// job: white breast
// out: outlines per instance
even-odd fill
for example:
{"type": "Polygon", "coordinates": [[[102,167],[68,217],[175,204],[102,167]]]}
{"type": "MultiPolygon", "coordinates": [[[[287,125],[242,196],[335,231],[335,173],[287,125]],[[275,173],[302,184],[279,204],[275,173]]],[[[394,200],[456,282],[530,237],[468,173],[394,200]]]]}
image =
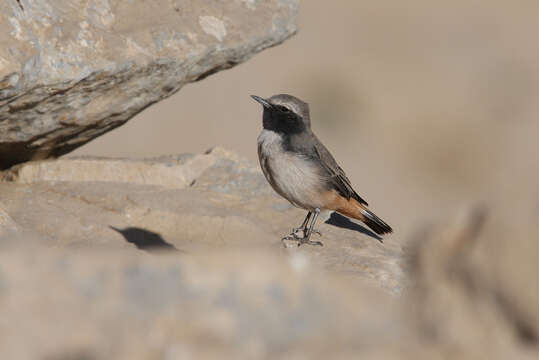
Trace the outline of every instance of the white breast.
{"type": "Polygon", "coordinates": [[[322,199],[322,195],[324,182],[320,175],[318,168],[315,166],[303,156],[293,153],[284,151],[282,145],[283,140],[281,135],[269,130],[264,130],[260,134],[258,138],[258,152],[261,168],[266,178],[276,192],[288,200],[294,205],[309,210],[313,210],[316,208],[323,208],[322,199]]]}

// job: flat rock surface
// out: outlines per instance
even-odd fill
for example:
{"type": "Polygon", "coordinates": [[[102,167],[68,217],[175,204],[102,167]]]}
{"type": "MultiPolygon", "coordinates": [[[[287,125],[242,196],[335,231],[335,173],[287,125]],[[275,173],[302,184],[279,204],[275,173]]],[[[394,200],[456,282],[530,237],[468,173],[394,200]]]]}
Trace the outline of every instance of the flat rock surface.
{"type": "Polygon", "coordinates": [[[335,356],[349,356],[358,351],[379,353],[383,342],[404,335],[404,330],[390,324],[399,317],[396,302],[373,289],[336,280],[308,265],[301,254],[284,257],[253,251],[232,252],[225,250],[207,253],[203,256],[130,254],[110,250],[106,252],[83,251],[11,251],[0,254],[2,280],[0,294],[3,318],[0,324],[0,345],[5,358],[20,359],[50,358],[57,359],[108,359],[112,358],[153,359],[283,358],[289,356],[307,356],[320,359],[335,356]],[[367,328],[372,330],[358,342],[357,333],[367,328]],[[36,288],[43,291],[36,297],[36,288]]]}
{"type": "Polygon", "coordinates": [[[293,0],[250,1],[122,0],[45,0],[41,1],[7,0],[0,3],[0,170],[25,161],[62,155],[119,126],[150,105],[175,93],[184,85],[240,63],[265,48],[279,44],[296,32],[295,22],[297,3],[293,0]]]}
{"type": "Polygon", "coordinates": [[[537,226],[527,223],[524,217],[510,219],[497,209],[474,207],[441,225],[423,226],[413,239],[402,239],[397,233],[382,240],[357,223],[335,215],[319,225],[324,246],[283,247],[280,238],[301,222],[305,214],[273,193],[257,166],[220,147],[203,154],[171,156],[145,160],[122,159],[70,158],[24,164],[1,174],[0,191],[0,345],[3,357],[11,359],[211,359],[234,358],[259,359],[352,359],[360,357],[380,359],[536,359],[539,353],[539,310],[537,226]]]}
{"type": "Polygon", "coordinates": [[[301,253],[313,262],[331,271],[354,274],[360,279],[372,281],[391,292],[398,293],[404,280],[400,262],[402,252],[399,242],[389,236],[385,242],[368,229],[338,214],[332,214],[324,224],[321,220],[318,227],[323,235],[320,239],[325,246],[297,246],[293,243],[282,244],[281,238],[302,222],[306,212],[294,207],[274,193],[267,183],[258,167],[221,148],[215,148],[206,154],[174,156],[148,160],[131,160],[88,158],[66,158],[58,160],[27,163],[4,175],[12,181],[0,184],[0,196],[5,210],[25,231],[41,239],[48,246],[118,249],[132,250],[137,247],[149,250],[159,248],[194,253],[210,249],[264,249],[271,252],[301,253]]]}

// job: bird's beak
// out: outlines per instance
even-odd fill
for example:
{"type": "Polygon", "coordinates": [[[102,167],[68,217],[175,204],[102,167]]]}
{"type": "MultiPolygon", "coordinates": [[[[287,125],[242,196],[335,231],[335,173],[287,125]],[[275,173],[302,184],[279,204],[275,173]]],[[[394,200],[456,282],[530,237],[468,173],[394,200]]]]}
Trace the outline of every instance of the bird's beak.
{"type": "Polygon", "coordinates": [[[251,95],[252,98],[256,101],[260,103],[265,108],[271,108],[271,104],[266,100],[265,99],[255,95],[251,95]]]}

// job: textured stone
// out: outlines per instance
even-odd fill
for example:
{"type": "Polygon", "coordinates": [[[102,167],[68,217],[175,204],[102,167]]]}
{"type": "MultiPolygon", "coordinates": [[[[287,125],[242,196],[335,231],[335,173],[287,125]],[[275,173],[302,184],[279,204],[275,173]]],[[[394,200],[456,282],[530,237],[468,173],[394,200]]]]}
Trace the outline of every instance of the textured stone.
{"type": "Polygon", "coordinates": [[[189,186],[207,169],[215,163],[217,157],[210,152],[199,155],[187,155],[175,157],[164,157],[153,160],[137,160],[97,158],[85,157],[32,162],[8,172],[3,176],[15,179],[19,183],[28,183],[48,181],[57,182],[105,182],[128,183],[142,185],[154,185],[172,188],[184,188],[189,186]]]}
{"type": "Polygon", "coordinates": [[[11,218],[8,213],[4,210],[4,206],[1,202],[0,204],[0,236],[5,236],[7,232],[8,233],[12,233],[18,230],[18,228],[16,224],[11,218]]]}
{"type": "MultiPolygon", "coordinates": [[[[280,238],[302,222],[305,212],[295,208],[272,191],[257,166],[222,148],[214,148],[205,154],[161,157],[153,160],[131,160],[88,158],[65,158],[53,161],[31,162],[19,165],[3,175],[9,182],[0,183],[0,195],[8,211],[17,223],[50,246],[99,247],[133,249],[137,242],[155,238],[158,244],[189,252],[215,248],[282,248],[280,238]]],[[[334,272],[357,274],[358,278],[375,283],[391,292],[398,293],[403,285],[404,278],[400,265],[401,245],[389,238],[385,245],[373,232],[338,215],[334,214],[320,229],[323,233],[324,248],[296,247],[285,250],[291,253],[304,253],[322,266],[334,272]]]]}
{"type": "Polygon", "coordinates": [[[508,217],[504,210],[478,208],[471,211],[464,211],[455,219],[442,226],[429,226],[416,237],[411,264],[411,274],[416,285],[410,293],[410,315],[420,331],[428,336],[432,344],[451,353],[458,359],[461,354],[467,358],[500,359],[533,359],[539,356],[539,284],[536,278],[539,267],[536,257],[539,253],[538,230],[537,225],[524,218],[508,217]]]}
{"type": "Polygon", "coordinates": [[[25,0],[6,0],[0,4],[0,169],[20,162],[62,155],[121,125],[148,106],[173,94],[184,85],[240,63],[267,47],[276,45],[295,33],[296,0],[248,1],[213,1],[163,0],[147,1],[107,0],[76,1],[58,0],[29,1],[25,0]]]}
{"type": "Polygon", "coordinates": [[[539,353],[539,309],[537,225],[527,223],[534,216],[508,217],[503,208],[466,210],[452,222],[427,226],[408,242],[398,232],[382,241],[355,222],[334,216],[320,226],[324,247],[283,248],[279,238],[302,220],[304,212],[294,208],[273,193],[256,165],[217,147],[202,155],[169,156],[143,161],[112,159],[63,159],[61,163],[48,161],[20,165],[11,170],[0,184],[0,342],[3,357],[21,359],[102,359],[119,358],[142,359],[219,359],[224,358],[291,359],[364,358],[389,359],[536,359],[539,353]],[[140,182],[140,175],[129,167],[153,172],[193,174],[194,181],[173,187],[167,182],[140,182]],[[100,168],[100,162],[125,169],[115,177],[100,168]],[[203,170],[194,160],[203,158],[203,170]]]}
{"type": "MultiPolygon", "coordinates": [[[[288,259],[274,254],[264,254],[247,250],[243,253],[213,252],[200,256],[165,255],[152,257],[143,255],[131,256],[113,251],[106,253],[89,251],[82,253],[44,250],[23,252],[13,251],[0,254],[1,271],[0,296],[3,318],[0,324],[0,345],[4,357],[14,359],[48,358],[57,359],[106,359],[115,358],[144,359],[210,359],[237,358],[268,359],[293,357],[322,359],[372,351],[379,353],[389,339],[394,343],[406,333],[393,323],[399,318],[396,300],[367,286],[347,284],[319,271],[298,254],[288,259]],[[372,329],[368,334],[362,329],[372,329]]],[[[382,351],[395,353],[395,349],[386,348],[382,351]]]]}

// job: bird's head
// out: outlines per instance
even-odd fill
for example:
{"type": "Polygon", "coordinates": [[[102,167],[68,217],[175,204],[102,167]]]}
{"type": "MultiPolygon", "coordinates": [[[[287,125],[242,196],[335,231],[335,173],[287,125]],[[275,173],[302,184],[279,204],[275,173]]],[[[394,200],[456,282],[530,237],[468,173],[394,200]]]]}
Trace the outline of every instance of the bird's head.
{"type": "Polygon", "coordinates": [[[279,94],[266,99],[251,94],[251,97],[263,106],[263,125],[264,129],[273,131],[284,134],[298,134],[306,131],[310,131],[310,123],[309,108],[308,104],[293,96],[285,94],[279,94]]]}

